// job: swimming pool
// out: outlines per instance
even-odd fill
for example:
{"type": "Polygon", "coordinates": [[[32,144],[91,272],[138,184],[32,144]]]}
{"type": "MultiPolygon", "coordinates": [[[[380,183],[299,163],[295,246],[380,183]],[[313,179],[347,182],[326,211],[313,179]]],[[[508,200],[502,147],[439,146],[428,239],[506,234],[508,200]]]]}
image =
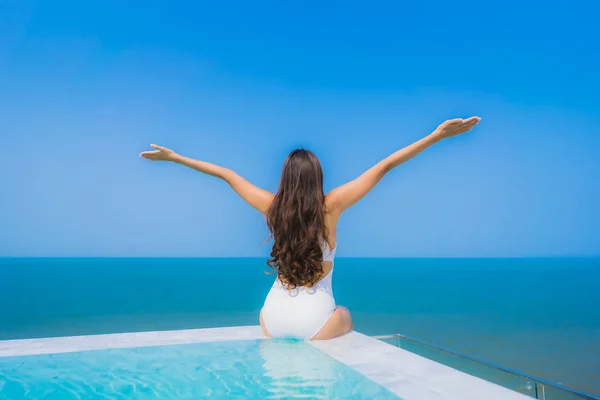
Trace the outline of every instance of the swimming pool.
{"type": "Polygon", "coordinates": [[[31,339],[0,340],[0,400],[41,399],[110,399],[261,398],[280,398],[450,400],[459,398],[463,400],[526,400],[526,396],[354,331],[332,340],[307,342],[265,339],[259,326],[242,326],[184,330],[140,332],[31,339]]]}
{"type": "Polygon", "coordinates": [[[300,397],[330,399],[400,399],[396,395],[347,366],[307,343],[298,341],[258,340],[230,341],[98,350],[53,354],[0,357],[0,399],[157,399],[238,398],[242,399],[265,398],[296,398],[300,397]]]}

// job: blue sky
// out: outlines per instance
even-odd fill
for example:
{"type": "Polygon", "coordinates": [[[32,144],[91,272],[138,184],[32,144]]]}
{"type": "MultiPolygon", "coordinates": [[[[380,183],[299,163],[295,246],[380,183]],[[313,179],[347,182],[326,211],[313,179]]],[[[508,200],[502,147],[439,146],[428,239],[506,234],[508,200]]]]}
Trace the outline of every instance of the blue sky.
{"type": "Polygon", "coordinates": [[[26,1],[8,0],[0,4],[0,182],[0,256],[265,256],[267,232],[261,216],[238,198],[224,183],[178,166],[148,162],[137,157],[151,142],[168,146],[182,154],[227,166],[268,190],[276,190],[281,165],[287,153],[298,145],[313,150],[322,160],[328,190],[351,179],[383,157],[425,135],[446,118],[480,115],[483,123],[471,133],[439,144],[391,173],[373,192],[343,217],[338,231],[340,257],[547,256],[600,255],[600,68],[600,37],[594,18],[600,7],[592,2],[504,2],[500,5],[472,1],[372,2],[299,2],[293,5],[276,2],[214,2],[26,1]]]}

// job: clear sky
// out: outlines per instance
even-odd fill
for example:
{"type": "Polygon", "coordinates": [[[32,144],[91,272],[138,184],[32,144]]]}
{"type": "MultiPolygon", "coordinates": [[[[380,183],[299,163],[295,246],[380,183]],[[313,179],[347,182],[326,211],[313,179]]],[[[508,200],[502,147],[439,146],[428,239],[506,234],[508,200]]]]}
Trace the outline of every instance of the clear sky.
{"type": "Polygon", "coordinates": [[[224,183],[176,165],[151,163],[137,156],[155,142],[184,154],[231,168],[258,185],[275,192],[282,163],[287,153],[298,145],[313,150],[322,160],[328,190],[349,180],[390,153],[427,134],[444,119],[479,115],[484,119],[472,133],[442,143],[393,171],[370,195],[343,216],[338,232],[340,257],[433,256],[539,256],[600,255],[600,35],[596,19],[600,7],[594,2],[455,1],[323,2],[250,2],[9,0],[0,2],[0,256],[263,256],[268,253],[267,232],[261,216],[238,198],[224,183]]]}

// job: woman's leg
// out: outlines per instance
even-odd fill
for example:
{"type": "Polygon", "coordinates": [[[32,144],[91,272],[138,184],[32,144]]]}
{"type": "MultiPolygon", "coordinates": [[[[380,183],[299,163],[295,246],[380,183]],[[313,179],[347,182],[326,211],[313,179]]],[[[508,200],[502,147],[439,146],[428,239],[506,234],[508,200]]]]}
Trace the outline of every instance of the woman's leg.
{"type": "Polygon", "coordinates": [[[259,315],[260,325],[264,335],[270,338],[271,336],[267,329],[263,319],[263,317],[262,308],[259,315]]]}
{"type": "Polygon", "coordinates": [[[352,330],[353,328],[353,322],[349,311],[345,306],[337,306],[330,318],[317,334],[310,339],[313,340],[324,340],[334,338],[342,335],[352,330]]]}

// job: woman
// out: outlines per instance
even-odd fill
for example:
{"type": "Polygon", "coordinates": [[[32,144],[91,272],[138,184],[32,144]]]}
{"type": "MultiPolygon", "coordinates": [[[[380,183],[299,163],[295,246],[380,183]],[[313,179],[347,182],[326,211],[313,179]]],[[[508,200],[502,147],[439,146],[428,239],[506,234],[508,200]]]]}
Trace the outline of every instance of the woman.
{"type": "Polygon", "coordinates": [[[254,186],[233,171],[207,162],[191,159],[177,154],[171,150],[157,145],[150,145],[156,150],[143,152],[140,156],[153,161],[172,161],[224,180],[249,204],[265,215],[274,243],[268,264],[278,274],[260,313],[260,324],[266,336],[280,338],[296,338],[306,340],[321,340],[337,337],[353,329],[352,319],[348,309],[335,304],[332,289],[333,263],[337,247],[336,228],[340,215],[364,196],[391,170],[442,139],[458,135],[472,129],[480,120],[479,116],[466,119],[452,119],[441,124],[433,133],[385,158],[360,176],[325,195],[323,191],[323,174],[318,158],[307,150],[295,150],[289,154],[284,164],[278,191],[274,194],[254,186]]]}

